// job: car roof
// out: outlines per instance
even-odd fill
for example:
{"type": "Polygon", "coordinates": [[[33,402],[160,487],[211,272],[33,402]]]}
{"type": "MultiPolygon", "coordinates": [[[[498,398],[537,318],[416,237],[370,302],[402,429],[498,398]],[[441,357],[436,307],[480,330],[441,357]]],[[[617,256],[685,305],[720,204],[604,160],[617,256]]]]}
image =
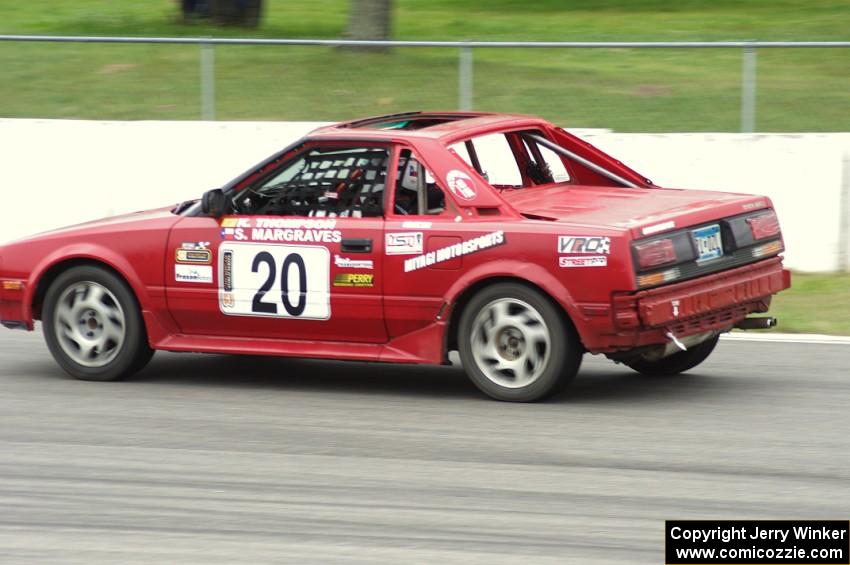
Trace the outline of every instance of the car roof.
{"type": "Polygon", "coordinates": [[[545,121],[539,118],[524,115],[478,112],[408,112],[396,114],[391,114],[334,124],[318,128],[306,136],[311,139],[391,140],[406,139],[423,139],[448,140],[468,136],[472,136],[492,131],[544,125],[550,125],[545,121]]]}

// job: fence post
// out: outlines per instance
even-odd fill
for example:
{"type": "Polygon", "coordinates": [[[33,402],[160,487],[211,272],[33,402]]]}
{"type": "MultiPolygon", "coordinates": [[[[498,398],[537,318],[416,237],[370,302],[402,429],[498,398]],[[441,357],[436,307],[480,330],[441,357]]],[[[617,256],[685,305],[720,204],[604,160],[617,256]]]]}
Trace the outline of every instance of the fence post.
{"type": "Polygon", "coordinates": [[[201,43],[200,50],[200,74],[201,118],[204,120],[215,120],[215,70],[214,45],[210,43],[201,43]]]}
{"type": "Polygon", "coordinates": [[[850,150],[844,150],[842,158],[842,175],[839,199],[839,226],[838,233],[839,237],[838,246],[838,263],[837,267],[840,272],[850,272],[850,150]]]}
{"type": "Polygon", "coordinates": [[[473,104],[473,56],[471,47],[460,47],[459,54],[459,69],[458,86],[459,90],[458,101],[459,110],[466,111],[472,110],[473,104]]]}
{"type": "Polygon", "coordinates": [[[742,51],[741,118],[741,133],[752,133],[755,129],[756,101],[756,74],[757,56],[755,47],[744,47],[742,51]]]}

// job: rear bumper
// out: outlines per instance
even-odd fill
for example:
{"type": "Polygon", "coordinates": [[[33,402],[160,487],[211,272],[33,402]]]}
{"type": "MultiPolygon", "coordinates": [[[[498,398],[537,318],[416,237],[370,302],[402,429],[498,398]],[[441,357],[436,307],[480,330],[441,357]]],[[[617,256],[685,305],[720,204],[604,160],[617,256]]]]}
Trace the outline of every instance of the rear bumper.
{"type": "Polygon", "coordinates": [[[782,258],[774,257],[738,268],[671,285],[634,293],[615,295],[612,306],[615,334],[599,337],[601,342],[587,348],[594,352],[608,352],[668,342],[668,331],[679,337],[714,331],[728,331],[738,321],[753,313],[767,311],[773,294],[790,287],[790,272],[782,268],[782,258]]]}

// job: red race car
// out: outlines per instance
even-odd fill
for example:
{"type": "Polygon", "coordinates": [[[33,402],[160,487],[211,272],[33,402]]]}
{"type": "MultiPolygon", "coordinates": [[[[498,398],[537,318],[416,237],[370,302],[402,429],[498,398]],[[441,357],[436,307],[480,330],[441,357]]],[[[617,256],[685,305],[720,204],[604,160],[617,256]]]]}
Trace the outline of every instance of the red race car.
{"type": "Polygon", "coordinates": [[[576,375],[584,352],[603,354],[644,374],[675,374],[693,368],[709,356],[723,331],[772,326],[774,318],[747,316],[768,310],[772,295],[790,286],[790,275],[782,266],[783,238],[768,197],[662,188],[593,146],[539,118],[503,114],[417,112],[371,118],[320,128],[196,202],[97,221],[40,235],[0,247],[0,318],[5,327],[31,330],[41,319],[47,345],[61,367],[76,378],[111,381],[145,367],[155,350],[270,355],[442,365],[456,349],[470,378],[485,393],[499,400],[534,401],[561,389],[576,375]]]}

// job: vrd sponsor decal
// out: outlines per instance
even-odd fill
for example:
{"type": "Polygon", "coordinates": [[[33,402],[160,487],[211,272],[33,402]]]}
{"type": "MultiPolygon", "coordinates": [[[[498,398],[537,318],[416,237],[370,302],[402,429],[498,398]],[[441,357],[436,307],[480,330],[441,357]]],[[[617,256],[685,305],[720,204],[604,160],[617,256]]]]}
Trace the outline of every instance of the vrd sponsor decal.
{"type": "Polygon", "coordinates": [[[559,236],[558,241],[558,254],[610,254],[611,241],[609,237],[595,236],[559,236]]]}
{"type": "Polygon", "coordinates": [[[606,267],[611,248],[611,241],[609,237],[603,236],[570,236],[558,236],[558,253],[562,255],[558,259],[559,267],[566,268],[597,267],[606,267]]]}

